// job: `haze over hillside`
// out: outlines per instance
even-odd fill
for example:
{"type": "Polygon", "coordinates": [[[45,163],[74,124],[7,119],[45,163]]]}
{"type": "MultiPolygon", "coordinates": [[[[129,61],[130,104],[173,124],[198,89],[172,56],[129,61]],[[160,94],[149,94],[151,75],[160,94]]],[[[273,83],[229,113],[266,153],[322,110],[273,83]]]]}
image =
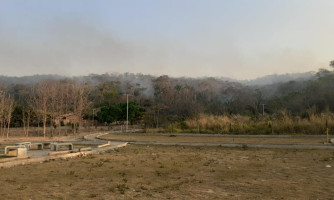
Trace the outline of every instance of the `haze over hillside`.
{"type": "MultiPolygon", "coordinates": [[[[71,79],[91,82],[93,83],[98,80],[102,81],[131,81],[127,78],[130,74],[132,78],[137,77],[145,77],[148,79],[156,78],[158,76],[129,73],[119,74],[121,73],[106,73],[104,74],[92,74],[84,76],[68,76],[52,74],[39,74],[28,76],[3,76],[5,75],[0,76],[0,82],[11,84],[27,84],[36,83],[42,80],[50,80],[71,79]]],[[[200,79],[212,78],[220,80],[231,82],[237,82],[245,85],[256,86],[261,86],[279,83],[283,83],[291,81],[304,81],[309,80],[315,77],[316,72],[306,72],[304,73],[282,74],[277,74],[269,75],[250,80],[239,80],[231,78],[225,77],[201,77],[197,78],[183,77],[181,78],[200,79]]]]}
{"type": "Polygon", "coordinates": [[[283,83],[291,81],[304,81],[309,80],[315,77],[316,72],[312,71],[313,72],[298,73],[276,74],[259,77],[255,79],[251,80],[242,80],[238,81],[246,85],[266,85],[279,83],[283,83]]]}

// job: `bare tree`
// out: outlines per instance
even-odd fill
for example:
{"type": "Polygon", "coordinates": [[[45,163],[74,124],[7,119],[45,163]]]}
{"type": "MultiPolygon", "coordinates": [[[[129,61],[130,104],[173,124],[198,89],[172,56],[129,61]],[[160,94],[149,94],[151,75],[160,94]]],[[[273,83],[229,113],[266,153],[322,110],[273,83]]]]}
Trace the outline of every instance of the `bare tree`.
{"type": "MultiPolygon", "coordinates": [[[[73,107],[71,102],[72,100],[72,90],[74,82],[70,80],[66,80],[61,82],[60,87],[58,91],[60,92],[58,95],[59,100],[58,113],[59,116],[63,114],[69,114],[71,111],[73,107]]],[[[59,121],[59,130],[58,135],[60,135],[60,131],[61,121],[59,121]]],[[[67,135],[67,128],[66,130],[65,129],[67,135]]]]}
{"type": "Polygon", "coordinates": [[[88,93],[89,95],[89,85],[80,83],[75,83],[77,84],[73,84],[72,98],[73,112],[79,117],[79,121],[77,125],[77,123],[74,123],[74,130],[73,132],[74,134],[78,132],[78,124],[82,125],[82,119],[84,110],[89,106],[88,93]]]}
{"type": "Polygon", "coordinates": [[[31,100],[33,96],[31,92],[32,92],[32,89],[28,87],[19,85],[16,86],[18,93],[17,91],[18,99],[17,106],[20,106],[21,110],[22,110],[21,119],[24,131],[24,134],[27,138],[29,135],[30,127],[31,117],[33,113],[33,110],[31,106],[31,100]]]}
{"type": "Polygon", "coordinates": [[[74,83],[70,81],[54,81],[50,86],[50,111],[51,121],[54,127],[57,128],[58,126],[58,134],[60,137],[61,120],[57,120],[55,119],[63,114],[67,114],[70,109],[68,106],[69,105],[68,101],[69,101],[70,87],[70,85],[74,83]]]}
{"type": "Polygon", "coordinates": [[[4,91],[0,90],[0,126],[1,124],[0,130],[2,134],[3,138],[4,137],[5,129],[5,95],[4,91]]]}
{"type": "Polygon", "coordinates": [[[53,136],[54,132],[54,128],[56,128],[57,124],[56,126],[55,122],[57,115],[59,115],[60,112],[59,107],[59,102],[60,86],[60,82],[58,81],[49,81],[48,84],[48,88],[49,100],[47,104],[48,104],[48,112],[50,116],[50,122],[51,132],[51,136],[53,136]]]}
{"type": "Polygon", "coordinates": [[[6,112],[5,117],[7,125],[7,139],[9,136],[10,130],[10,126],[12,115],[14,103],[14,100],[12,96],[11,95],[7,95],[9,96],[5,97],[5,103],[6,101],[5,109],[6,107],[5,114],[6,112]]]}
{"type": "Polygon", "coordinates": [[[26,106],[22,106],[22,122],[25,136],[28,137],[29,135],[30,124],[31,116],[32,111],[31,108],[25,105],[26,106]]]}
{"type": "Polygon", "coordinates": [[[31,88],[30,96],[29,99],[28,104],[32,109],[36,116],[37,126],[38,137],[40,134],[40,123],[42,120],[42,112],[41,108],[40,99],[38,95],[38,85],[33,85],[31,88]]]}
{"type": "Polygon", "coordinates": [[[39,82],[34,93],[35,96],[32,98],[34,107],[36,111],[41,117],[43,125],[43,136],[46,137],[46,132],[47,118],[49,109],[50,95],[49,93],[50,89],[50,85],[48,81],[42,81],[40,82],[39,82]]]}
{"type": "Polygon", "coordinates": [[[9,137],[10,130],[10,126],[14,104],[14,99],[11,95],[7,95],[5,91],[2,89],[0,89],[0,120],[1,128],[0,128],[3,138],[5,134],[6,131],[6,137],[9,137]]]}

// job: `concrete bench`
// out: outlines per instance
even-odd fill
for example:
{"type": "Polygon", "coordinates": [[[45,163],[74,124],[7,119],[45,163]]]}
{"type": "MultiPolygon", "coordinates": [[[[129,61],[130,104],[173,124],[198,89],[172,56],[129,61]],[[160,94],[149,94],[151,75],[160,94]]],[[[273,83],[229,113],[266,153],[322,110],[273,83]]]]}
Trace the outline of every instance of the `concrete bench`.
{"type": "Polygon", "coordinates": [[[73,144],[71,143],[53,143],[53,150],[56,151],[57,151],[61,148],[59,147],[64,147],[64,145],[67,149],[68,147],[68,150],[73,150],[73,144]]]}
{"type": "Polygon", "coordinates": [[[27,157],[27,148],[22,146],[7,146],[6,145],[4,154],[10,156],[23,157],[27,157]]]}
{"type": "Polygon", "coordinates": [[[46,149],[51,149],[53,144],[55,143],[47,142],[43,142],[43,148],[46,149]]]}
{"type": "Polygon", "coordinates": [[[32,150],[43,150],[43,145],[44,147],[43,143],[31,143],[30,148],[32,150]]]}
{"type": "Polygon", "coordinates": [[[43,144],[43,148],[46,149],[54,150],[55,146],[57,143],[58,142],[44,142],[43,144]]]}
{"type": "Polygon", "coordinates": [[[31,144],[31,142],[22,142],[20,143],[16,143],[15,145],[23,147],[21,146],[23,146],[27,148],[29,151],[31,144]]]}

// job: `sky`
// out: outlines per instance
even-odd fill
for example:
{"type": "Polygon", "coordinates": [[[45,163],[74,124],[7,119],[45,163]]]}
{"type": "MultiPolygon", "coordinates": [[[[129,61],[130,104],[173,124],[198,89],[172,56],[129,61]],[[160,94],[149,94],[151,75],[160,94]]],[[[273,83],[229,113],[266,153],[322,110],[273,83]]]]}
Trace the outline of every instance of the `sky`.
{"type": "Polygon", "coordinates": [[[228,77],[236,79],[251,79],[266,75],[316,71],[320,68],[329,68],[329,62],[334,59],[334,0],[328,0],[28,0],[0,0],[0,75],[19,76],[39,74],[55,74],[71,76],[108,73],[122,73],[127,72],[160,75],[195,77],[211,76],[216,77],[228,77]]]}

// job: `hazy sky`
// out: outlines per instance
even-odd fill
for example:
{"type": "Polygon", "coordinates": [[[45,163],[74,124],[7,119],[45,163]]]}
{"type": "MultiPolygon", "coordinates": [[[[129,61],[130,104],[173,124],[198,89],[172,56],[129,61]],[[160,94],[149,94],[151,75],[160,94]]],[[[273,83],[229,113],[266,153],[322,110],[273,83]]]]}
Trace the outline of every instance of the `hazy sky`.
{"type": "Polygon", "coordinates": [[[319,68],[328,68],[329,61],[334,59],[334,0],[142,0],[0,0],[0,66],[1,74],[15,76],[39,74],[84,75],[91,73],[125,72],[161,75],[198,77],[203,76],[221,76],[242,79],[248,79],[263,75],[313,71],[319,68]]]}

